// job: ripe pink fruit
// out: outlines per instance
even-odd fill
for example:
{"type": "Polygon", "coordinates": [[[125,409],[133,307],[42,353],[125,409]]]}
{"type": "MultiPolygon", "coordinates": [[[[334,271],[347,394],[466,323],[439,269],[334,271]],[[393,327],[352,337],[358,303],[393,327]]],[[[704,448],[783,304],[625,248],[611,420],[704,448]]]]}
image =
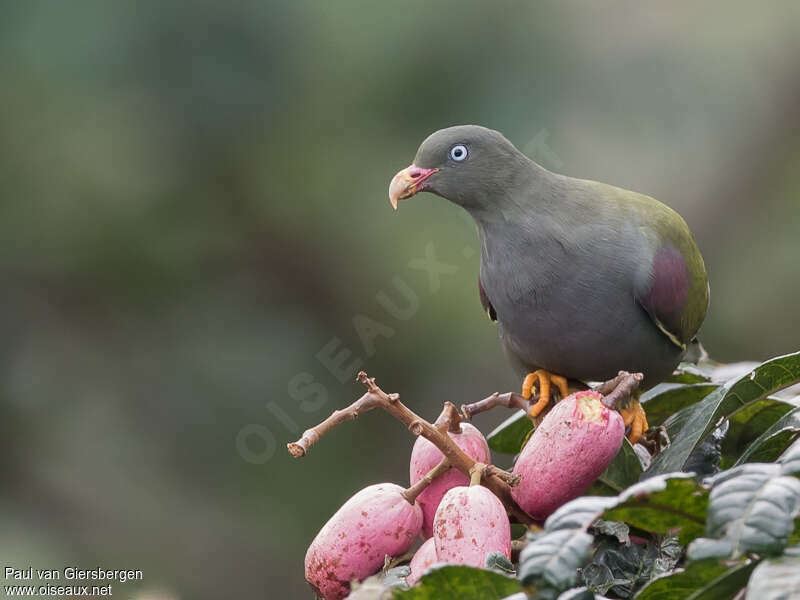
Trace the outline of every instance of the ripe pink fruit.
{"type": "Polygon", "coordinates": [[[317,535],[308,549],[305,559],[305,577],[318,595],[328,600],[337,600],[349,595],[351,580],[362,580],[383,568],[385,555],[393,556],[405,553],[419,534],[422,524],[422,511],[418,505],[409,503],[402,494],[405,490],[400,486],[389,482],[369,486],[356,493],[330,518],[317,535]]]}
{"type": "Polygon", "coordinates": [[[534,432],[523,449],[512,471],[521,476],[520,485],[511,488],[512,496],[522,509],[534,519],[543,520],[555,511],[560,506],[584,493],[603,472],[619,451],[624,435],[624,423],[619,413],[606,407],[599,393],[590,390],[575,393],[557,403],[534,432]]]}
{"type": "MultiPolygon", "coordinates": [[[[431,483],[417,498],[417,503],[421,506],[423,513],[423,521],[422,534],[425,539],[432,535],[433,522],[436,511],[445,493],[452,488],[458,486],[464,486],[469,484],[469,478],[456,469],[451,469],[431,483]]],[[[410,462],[410,480],[411,486],[418,481],[441,461],[443,455],[434,444],[420,436],[416,441],[412,450],[410,462]]],[[[490,460],[490,450],[484,437],[478,429],[469,423],[460,423],[461,433],[448,433],[458,447],[477,462],[489,464],[490,460]]]]}
{"type": "Polygon", "coordinates": [[[480,567],[484,567],[486,555],[497,550],[510,559],[511,544],[509,520],[502,502],[488,489],[479,485],[453,487],[445,495],[434,517],[433,536],[438,561],[480,567]]]}
{"type": "Polygon", "coordinates": [[[430,538],[421,545],[414,555],[409,565],[410,569],[410,573],[406,579],[409,586],[414,586],[424,572],[431,566],[439,562],[437,558],[434,539],[430,538]]]}

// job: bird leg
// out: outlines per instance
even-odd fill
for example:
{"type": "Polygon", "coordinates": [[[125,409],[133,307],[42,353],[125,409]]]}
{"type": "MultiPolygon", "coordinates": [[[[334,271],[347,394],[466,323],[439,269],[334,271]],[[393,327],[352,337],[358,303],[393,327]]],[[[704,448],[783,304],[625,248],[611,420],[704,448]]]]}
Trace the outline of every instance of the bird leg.
{"type": "Polygon", "coordinates": [[[634,445],[640,440],[642,436],[649,428],[647,421],[645,412],[636,395],[631,395],[630,399],[626,402],[618,409],[621,416],[626,427],[631,427],[627,436],[631,444],[634,445]]]}
{"type": "Polygon", "coordinates": [[[561,376],[554,374],[542,369],[540,369],[527,375],[524,380],[522,387],[522,396],[526,399],[531,400],[533,393],[534,385],[538,380],[538,400],[528,408],[528,417],[533,418],[539,415],[544,409],[550,401],[550,393],[551,383],[555,384],[560,393],[561,398],[568,396],[568,388],[567,379],[561,376]]]}

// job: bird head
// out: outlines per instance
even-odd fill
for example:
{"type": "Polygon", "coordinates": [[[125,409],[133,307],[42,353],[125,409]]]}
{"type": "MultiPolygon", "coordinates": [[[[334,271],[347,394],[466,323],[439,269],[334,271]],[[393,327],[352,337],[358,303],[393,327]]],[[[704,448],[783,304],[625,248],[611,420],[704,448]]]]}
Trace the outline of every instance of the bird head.
{"type": "Polygon", "coordinates": [[[434,193],[466,208],[479,208],[498,196],[497,188],[506,185],[515,168],[528,160],[499,132],[476,125],[462,125],[436,131],[423,141],[416,154],[413,164],[397,173],[391,181],[389,188],[389,200],[396,211],[399,200],[408,198],[424,190],[434,193]]]}

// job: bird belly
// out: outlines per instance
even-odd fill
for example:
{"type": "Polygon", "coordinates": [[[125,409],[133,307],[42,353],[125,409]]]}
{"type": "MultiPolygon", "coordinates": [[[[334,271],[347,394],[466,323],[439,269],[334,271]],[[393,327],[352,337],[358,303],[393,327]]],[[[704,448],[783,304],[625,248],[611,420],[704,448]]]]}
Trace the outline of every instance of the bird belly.
{"type": "Polygon", "coordinates": [[[506,350],[524,370],[543,368],[570,378],[585,381],[597,381],[609,379],[622,370],[644,373],[646,382],[655,383],[669,375],[680,360],[681,350],[660,333],[644,310],[632,296],[601,297],[593,294],[584,287],[577,291],[566,286],[544,297],[540,290],[535,302],[521,300],[507,310],[497,307],[500,335],[506,350]]]}

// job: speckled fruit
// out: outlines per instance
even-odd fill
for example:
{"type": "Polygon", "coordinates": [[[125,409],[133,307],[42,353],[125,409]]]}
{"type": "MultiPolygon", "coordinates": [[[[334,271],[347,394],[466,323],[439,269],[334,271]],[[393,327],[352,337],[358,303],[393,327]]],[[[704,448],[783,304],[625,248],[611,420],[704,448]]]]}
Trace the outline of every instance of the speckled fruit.
{"type": "Polygon", "coordinates": [[[500,500],[488,489],[479,485],[469,486],[461,486],[453,488],[446,493],[434,517],[433,536],[437,559],[442,562],[480,567],[484,567],[486,555],[492,552],[500,552],[510,559],[511,542],[509,521],[504,507],[500,500]]]}
{"type": "Polygon", "coordinates": [[[584,493],[603,472],[619,451],[624,435],[624,423],[619,413],[603,405],[601,395],[593,391],[581,391],[569,396],[555,405],[532,435],[522,451],[512,471],[521,476],[520,485],[511,488],[512,496],[522,509],[534,519],[543,520],[562,505],[584,493]]]}
{"type": "MultiPolygon", "coordinates": [[[[470,482],[468,477],[456,469],[451,469],[439,477],[417,497],[417,503],[421,506],[423,513],[423,522],[422,533],[424,538],[428,538],[432,535],[433,521],[435,513],[445,493],[453,487],[466,485],[470,482]]],[[[416,441],[413,448],[410,461],[410,481],[412,485],[418,481],[441,461],[443,455],[434,444],[420,436],[416,441]]],[[[476,461],[487,464],[491,462],[489,447],[484,437],[478,429],[469,423],[460,423],[461,433],[448,433],[457,446],[476,461]]]]}
{"type": "Polygon", "coordinates": [[[378,571],[383,566],[386,555],[394,556],[406,553],[419,534],[422,524],[422,511],[418,505],[409,503],[402,495],[403,487],[390,483],[383,483],[369,486],[355,494],[330,518],[317,535],[308,549],[305,559],[305,577],[318,595],[328,600],[337,600],[349,595],[351,580],[362,580],[378,571]]]}
{"type": "Polygon", "coordinates": [[[409,565],[410,569],[410,573],[406,579],[409,586],[415,585],[424,572],[431,566],[438,562],[435,548],[434,539],[430,538],[421,545],[414,555],[409,565]]]}

